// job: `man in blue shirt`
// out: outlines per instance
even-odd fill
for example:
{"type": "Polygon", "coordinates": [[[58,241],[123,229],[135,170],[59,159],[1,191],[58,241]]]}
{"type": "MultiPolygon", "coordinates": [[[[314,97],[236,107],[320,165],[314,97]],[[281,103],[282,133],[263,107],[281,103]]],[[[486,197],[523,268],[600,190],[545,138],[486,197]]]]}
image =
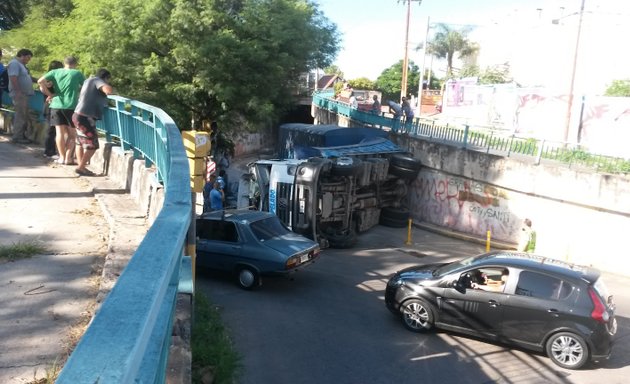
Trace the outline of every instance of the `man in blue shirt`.
{"type": "Polygon", "coordinates": [[[222,210],[223,208],[223,193],[221,189],[220,190],[220,185],[218,181],[214,181],[214,187],[210,193],[210,207],[212,211],[218,210],[222,210]]]}

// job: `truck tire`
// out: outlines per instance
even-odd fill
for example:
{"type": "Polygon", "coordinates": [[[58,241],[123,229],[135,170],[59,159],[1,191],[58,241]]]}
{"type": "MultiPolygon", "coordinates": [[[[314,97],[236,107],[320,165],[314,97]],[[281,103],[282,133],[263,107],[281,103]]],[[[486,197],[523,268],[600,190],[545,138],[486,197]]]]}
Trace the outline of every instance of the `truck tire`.
{"type": "Polygon", "coordinates": [[[407,220],[410,216],[410,210],[406,208],[385,207],[381,209],[380,217],[382,218],[384,217],[396,220],[407,220]]]}
{"type": "Polygon", "coordinates": [[[396,165],[390,164],[389,170],[389,174],[393,175],[406,180],[412,180],[416,178],[419,172],[419,169],[413,169],[401,167],[396,165]]]}
{"type": "Polygon", "coordinates": [[[416,159],[409,155],[405,154],[395,154],[390,157],[390,164],[397,167],[415,170],[420,170],[421,166],[421,162],[417,159],[416,159]]]}
{"type": "Polygon", "coordinates": [[[351,248],[355,246],[358,240],[357,236],[354,230],[349,230],[348,232],[342,233],[329,234],[327,237],[329,244],[331,248],[342,249],[346,249],[351,248]]]}
{"type": "Polygon", "coordinates": [[[333,163],[331,171],[332,175],[337,176],[359,176],[363,169],[361,160],[356,158],[344,157],[340,157],[333,163]]]}

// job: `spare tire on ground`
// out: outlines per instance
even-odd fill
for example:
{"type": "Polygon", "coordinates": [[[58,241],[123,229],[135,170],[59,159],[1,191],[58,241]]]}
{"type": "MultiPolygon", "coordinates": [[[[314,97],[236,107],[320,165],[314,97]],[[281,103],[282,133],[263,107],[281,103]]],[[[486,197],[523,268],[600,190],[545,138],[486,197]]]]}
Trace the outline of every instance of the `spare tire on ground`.
{"type": "Polygon", "coordinates": [[[358,239],[355,231],[351,229],[350,230],[342,232],[331,233],[326,235],[328,241],[331,248],[342,249],[346,249],[351,248],[356,245],[358,239]]]}

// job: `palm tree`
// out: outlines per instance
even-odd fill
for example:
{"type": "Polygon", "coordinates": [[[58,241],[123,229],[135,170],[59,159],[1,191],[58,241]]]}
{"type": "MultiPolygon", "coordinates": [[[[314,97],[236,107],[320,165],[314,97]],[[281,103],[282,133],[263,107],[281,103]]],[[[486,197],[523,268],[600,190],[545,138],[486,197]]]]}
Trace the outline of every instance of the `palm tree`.
{"type": "Polygon", "coordinates": [[[439,58],[445,58],[447,62],[447,77],[451,77],[453,69],[453,60],[455,53],[459,53],[459,59],[470,56],[478,52],[479,48],[477,44],[469,40],[466,35],[472,30],[468,27],[458,31],[451,28],[446,24],[439,23],[435,25],[438,30],[431,41],[427,45],[427,52],[439,58]]]}

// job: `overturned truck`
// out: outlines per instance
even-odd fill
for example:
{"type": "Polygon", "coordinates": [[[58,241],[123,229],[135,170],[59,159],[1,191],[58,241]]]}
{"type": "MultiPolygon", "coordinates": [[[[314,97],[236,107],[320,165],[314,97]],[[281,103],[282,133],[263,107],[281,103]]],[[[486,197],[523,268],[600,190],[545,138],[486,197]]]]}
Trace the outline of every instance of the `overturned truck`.
{"type": "Polygon", "coordinates": [[[250,208],[274,213],[293,231],[318,241],[322,247],[349,248],[357,243],[357,235],[368,230],[379,223],[390,227],[405,227],[409,216],[409,208],[406,203],[409,183],[417,177],[421,163],[386,138],[387,132],[372,128],[348,128],[326,125],[286,124],[280,127],[280,159],[268,160],[259,160],[249,164],[249,172],[240,179],[238,206],[250,208]]]}

